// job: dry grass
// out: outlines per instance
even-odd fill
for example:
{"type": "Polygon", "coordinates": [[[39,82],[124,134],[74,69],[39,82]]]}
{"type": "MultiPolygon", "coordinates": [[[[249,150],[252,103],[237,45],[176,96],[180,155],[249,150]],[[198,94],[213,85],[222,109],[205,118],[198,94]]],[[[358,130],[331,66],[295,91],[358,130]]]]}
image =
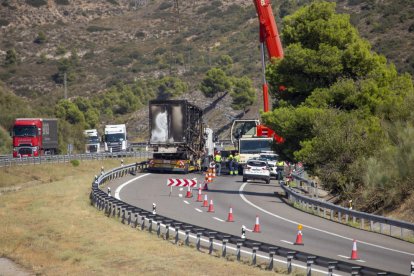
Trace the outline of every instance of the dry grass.
{"type": "Polygon", "coordinates": [[[38,275],[160,275],[168,273],[174,275],[226,275],[230,274],[247,275],[271,274],[259,269],[218,258],[212,257],[202,253],[196,253],[195,249],[176,246],[153,235],[123,225],[114,219],[109,219],[90,205],[88,196],[91,182],[95,173],[99,172],[101,166],[108,168],[120,165],[118,160],[105,161],[83,162],[77,169],[68,164],[17,167],[6,169],[0,167],[0,187],[18,185],[22,187],[19,191],[3,193],[0,199],[0,255],[12,259],[38,275]]]}

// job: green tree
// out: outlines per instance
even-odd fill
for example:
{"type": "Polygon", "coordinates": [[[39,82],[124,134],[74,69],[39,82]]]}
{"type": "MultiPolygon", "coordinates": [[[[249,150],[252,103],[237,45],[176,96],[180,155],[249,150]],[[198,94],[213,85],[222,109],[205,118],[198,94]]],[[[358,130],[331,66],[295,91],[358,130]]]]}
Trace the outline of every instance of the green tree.
{"type": "Polygon", "coordinates": [[[59,118],[67,121],[71,124],[75,125],[76,124],[85,125],[85,119],[84,115],[79,109],[76,104],[68,100],[60,100],[56,106],[55,109],[55,115],[59,118]]]}
{"type": "Polygon", "coordinates": [[[246,77],[241,77],[243,78],[235,78],[233,81],[233,89],[231,93],[232,99],[233,99],[232,103],[232,107],[235,109],[240,110],[246,110],[246,108],[256,102],[257,98],[256,92],[250,79],[246,77]]]}
{"type": "Polygon", "coordinates": [[[278,100],[286,101],[290,104],[297,105],[304,101],[316,88],[329,87],[342,78],[351,78],[355,80],[371,75],[380,76],[394,69],[387,66],[386,59],[371,51],[371,45],[359,36],[357,30],[350,24],[349,15],[335,13],[335,3],[317,1],[303,7],[293,14],[284,18],[283,38],[286,46],[284,59],[278,60],[269,65],[267,74],[270,84],[274,87],[284,86],[288,89],[282,93],[278,93],[274,95],[278,100]]]}
{"type": "Polygon", "coordinates": [[[230,79],[222,69],[216,68],[212,68],[207,72],[206,76],[202,81],[200,88],[206,97],[213,97],[219,93],[220,92],[228,92],[231,88],[231,81],[230,79]]]}

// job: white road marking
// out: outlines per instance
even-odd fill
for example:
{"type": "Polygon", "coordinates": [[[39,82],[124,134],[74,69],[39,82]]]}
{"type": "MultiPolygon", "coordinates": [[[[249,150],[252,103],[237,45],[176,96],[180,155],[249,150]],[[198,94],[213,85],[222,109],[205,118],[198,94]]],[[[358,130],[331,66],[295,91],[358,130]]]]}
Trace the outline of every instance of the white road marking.
{"type": "Polygon", "coordinates": [[[283,240],[279,240],[282,242],[293,245],[294,243],[289,241],[283,240]]]}
{"type": "Polygon", "coordinates": [[[245,228],[245,230],[249,232],[253,232],[253,230],[251,229],[245,228]]]}
{"type": "Polygon", "coordinates": [[[214,217],[212,218],[221,222],[223,222],[225,221],[221,219],[216,217],[214,217]]]}
{"type": "Polygon", "coordinates": [[[367,261],[361,260],[355,260],[358,262],[365,263],[367,261]]]}
{"type": "MultiPolygon", "coordinates": [[[[339,257],[344,258],[348,260],[350,260],[350,257],[342,255],[336,255],[339,257]]],[[[355,260],[355,261],[363,263],[367,262],[366,261],[359,259],[357,260],[355,260]]]]}
{"type": "Polygon", "coordinates": [[[347,259],[351,259],[347,256],[341,255],[336,255],[339,257],[347,259]]]}
{"type": "Polygon", "coordinates": [[[184,196],[181,194],[177,195],[181,198],[184,196]]]}
{"type": "Polygon", "coordinates": [[[179,191],[183,191],[183,190],[182,186],[180,189],[179,187],[179,191]]]}
{"type": "Polygon", "coordinates": [[[115,192],[115,198],[118,198],[116,199],[121,200],[120,196],[119,195],[119,194],[121,190],[122,189],[127,185],[136,180],[151,174],[147,173],[147,174],[141,175],[130,180],[124,183],[117,188],[115,192]]]}
{"type": "Polygon", "coordinates": [[[191,204],[187,201],[186,200],[182,201],[187,204],[191,204]]]}
{"type": "Polygon", "coordinates": [[[197,208],[195,208],[195,210],[201,213],[202,211],[203,213],[203,211],[197,208]]]}
{"type": "MultiPolygon", "coordinates": [[[[327,234],[344,239],[352,241],[355,239],[347,237],[335,233],[320,229],[297,222],[280,216],[272,213],[258,206],[251,202],[244,196],[243,191],[244,187],[248,184],[247,183],[243,183],[239,190],[239,194],[242,199],[248,204],[257,209],[269,215],[280,219],[293,224],[297,225],[302,224],[302,226],[307,228],[327,234]]],[[[414,256],[414,254],[412,253],[407,252],[394,249],[366,242],[365,242],[358,240],[358,243],[363,244],[374,247],[399,253],[414,256]]]]}

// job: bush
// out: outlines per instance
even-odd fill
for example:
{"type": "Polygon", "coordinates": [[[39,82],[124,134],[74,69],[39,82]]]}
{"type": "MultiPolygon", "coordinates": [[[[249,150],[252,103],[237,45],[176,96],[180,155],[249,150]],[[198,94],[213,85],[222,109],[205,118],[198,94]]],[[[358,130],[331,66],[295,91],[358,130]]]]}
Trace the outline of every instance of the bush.
{"type": "Polygon", "coordinates": [[[47,38],[44,32],[43,31],[39,31],[38,36],[35,38],[34,43],[41,44],[45,43],[47,39],[47,38]]]}
{"type": "Polygon", "coordinates": [[[80,161],[76,159],[72,160],[70,162],[73,166],[74,167],[78,167],[80,165],[80,161]]]}
{"type": "Polygon", "coordinates": [[[47,5],[47,1],[45,0],[26,0],[26,4],[30,5],[34,7],[40,7],[46,5],[47,5]]]}

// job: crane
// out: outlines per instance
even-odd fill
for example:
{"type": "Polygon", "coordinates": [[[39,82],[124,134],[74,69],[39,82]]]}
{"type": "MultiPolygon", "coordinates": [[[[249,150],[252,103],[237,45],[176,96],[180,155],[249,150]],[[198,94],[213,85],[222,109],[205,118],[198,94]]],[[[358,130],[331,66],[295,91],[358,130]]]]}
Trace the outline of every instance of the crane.
{"type": "MultiPolygon", "coordinates": [[[[264,44],[266,44],[269,59],[276,58],[282,59],[284,55],[282,46],[276,23],[274,17],[273,12],[271,6],[270,0],[253,0],[255,5],[259,21],[260,31],[259,36],[260,34],[261,63],[262,61],[262,84],[263,94],[264,108],[264,112],[269,112],[268,86],[265,75],[265,61],[264,44]]],[[[283,90],[283,86],[279,88],[283,90]]]]}

